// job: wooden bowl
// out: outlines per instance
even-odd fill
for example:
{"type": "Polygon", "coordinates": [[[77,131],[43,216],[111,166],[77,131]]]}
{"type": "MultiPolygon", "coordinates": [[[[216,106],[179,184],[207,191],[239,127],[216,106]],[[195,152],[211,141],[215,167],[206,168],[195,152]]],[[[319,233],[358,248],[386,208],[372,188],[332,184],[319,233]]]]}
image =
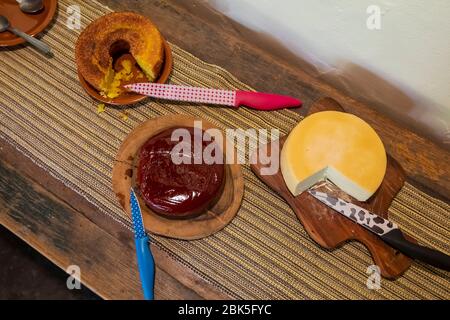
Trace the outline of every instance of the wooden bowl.
{"type": "MultiPolygon", "coordinates": [[[[240,165],[235,160],[233,164],[225,164],[225,178],[223,190],[215,205],[204,213],[196,217],[185,219],[178,219],[168,218],[151,211],[137,193],[142,212],[144,224],[147,230],[155,234],[177,239],[192,240],[206,237],[224,228],[235,216],[240,207],[244,190],[244,183],[240,165]]],[[[136,171],[136,161],[140,148],[148,139],[169,128],[180,127],[194,127],[194,121],[202,120],[202,129],[205,130],[217,127],[204,120],[185,115],[169,115],[148,120],[137,127],[123,141],[115,160],[112,173],[112,187],[121,205],[131,218],[130,201],[130,188],[134,186],[136,171]]],[[[224,155],[234,150],[227,150],[225,145],[224,155]]],[[[235,150],[234,155],[236,160],[237,154],[235,150]]],[[[227,140],[224,135],[223,142],[227,140]]]]}
{"type": "MultiPolygon", "coordinates": [[[[112,105],[127,105],[136,103],[144,100],[147,96],[131,92],[126,92],[115,98],[111,99],[112,98],[103,97],[98,91],[98,90],[88,83],[78,71],[78,77],[81,85],[88,94],[93,98],[104,103],[112,105]]],[[[173,59],[171,50],[170,46],[164,38],[164,63],[159,77],[156,82],[159,83],[166,83],[171,73],[173,65],[173,59]]]]}

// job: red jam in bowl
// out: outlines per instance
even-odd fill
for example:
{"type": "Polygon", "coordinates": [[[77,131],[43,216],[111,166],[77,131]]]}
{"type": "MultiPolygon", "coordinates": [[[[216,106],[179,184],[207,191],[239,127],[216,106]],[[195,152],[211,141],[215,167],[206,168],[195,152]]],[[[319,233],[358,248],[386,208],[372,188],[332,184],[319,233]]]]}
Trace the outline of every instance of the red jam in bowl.
{"type": "MultiPolygon", "coordinates": [[[[182,140],[172,141],[172,133],[176,128],[170,128],[149,139],[141,148],[139,154],[137,173],[137,184],[142,198],[150,209],[154,212],[169,218],[188,218],[202,214],[216,202],[220,196],[224,182],[225,168],[223,162],[206,164],[203,158],[200,164],[194,161],[194,156],[199,154],[198,150],[202,150],[215,141],[202,141],[199,132],[203,136],[204,132],[198,129],[190,128],[180,128],[187,130],[190,135],[190,148],[178,148],[176,154],[184,159],[183,163],[175,164],[172,159],[172,150],[182,140]]],[[[222,150],[220,147],[215,150],[222,150]]]]}

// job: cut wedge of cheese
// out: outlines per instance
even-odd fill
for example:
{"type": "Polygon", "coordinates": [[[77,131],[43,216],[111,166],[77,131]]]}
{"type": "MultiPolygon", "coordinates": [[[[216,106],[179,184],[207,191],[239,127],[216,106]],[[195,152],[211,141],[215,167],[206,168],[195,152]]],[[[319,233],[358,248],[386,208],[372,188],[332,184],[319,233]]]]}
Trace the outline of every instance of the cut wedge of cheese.
{"type": "Polygon", "coordinates": [[[347,113],[335,111],[323,111],[308,116],[291,131],[281,151],[281,170],[287,186],[295,197],[321,180],[328,179],[345,192],[360,201],[364,201],[371,197],[379,187],[384,177],[387,164],[387,157],[382,141],[372,127],[360,118],[347,113]]]}

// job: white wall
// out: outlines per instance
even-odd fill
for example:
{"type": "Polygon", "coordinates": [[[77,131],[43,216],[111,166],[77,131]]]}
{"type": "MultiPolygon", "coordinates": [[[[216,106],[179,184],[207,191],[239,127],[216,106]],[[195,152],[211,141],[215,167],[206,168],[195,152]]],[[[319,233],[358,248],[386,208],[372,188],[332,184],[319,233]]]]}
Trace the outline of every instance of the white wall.
{"type": "Polygon", "coordinates": [[[208,0],[211,5],[240,23],[256,31],[270,34],[296,54],[315,66],[322,76],[345,88],[351,95],[374,102],[373,105],[416,128],[420,132],[432,135],[440,141],[450,144],[450,1],[446,0],[296,0],[208,0]],[[367,6],[376,4],[381,8],[381,30],[369,30],[366,25],[366,21],[369,16],[366,12],[367,6]]]}

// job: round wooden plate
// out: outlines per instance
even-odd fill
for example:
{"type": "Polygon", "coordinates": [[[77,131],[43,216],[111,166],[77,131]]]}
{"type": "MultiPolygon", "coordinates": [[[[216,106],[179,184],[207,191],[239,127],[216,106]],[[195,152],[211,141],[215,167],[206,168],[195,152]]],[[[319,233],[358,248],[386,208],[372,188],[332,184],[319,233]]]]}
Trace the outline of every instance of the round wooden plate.
{"type": "MultiPolygon", "coordinates": [[[[56,11],[57,5],[57,0],[43,0],[44,6],[43,10],[34,14],[27,14],[21,11],[19,5],[16,0],[0,0],[0,14],[8,18],[12,26],[32,36],[34,36],[44,30],[51,22],[56,11]]],[[[21,38],[8,31],[0,32],[0,46],[13,46],[26,42],[21,38]]]]}
{"type": "MultiPolygon", "coordinates": [[[[244,190],[244,183],[240,166],[235,160],[233,164],[226,164],[225,185],[218,201],[213,207],[203,214],[195,218],[183,220],[169,219],[152,212],[138,196],[143,215],[144,225],[149,232],[167,237],[186,240],[192,240],[206,237],[222,229],[235,217],[242,201],[244,190]]],[[[194,127],[194,121],[202,120],[202,129],[205,130],[217,127],[204,120],[184,115],[170,115],[149,120],[143,123],[136,128],[126,137],[121,146],[116,157],[112,173],[112,187],[126,213],[131,217],[130,204],[130,188],[134,186],[134,178],[136,174],[136,167],[135,163],[140,147],[151,137],[169,128],[176,127],[194,127]]],[[[224,155],[235,150],[227,150],[225,145],[224,155]]],[[[235,157],[238,152],[234,152],[235,157]]]]}
{"type": "MultiPolygon", "coordinates": [[[[77,72],[79,80],[81,85],[88,94],[93,98],[99,101],[112,105],[127,105],[136,103],[141,101],[147,98],[147,96],[131,92],[127,92],[113,99],[104,97],[98,92],[98,90],[88,83],[79,72],[77,72]]],[[[159,83],[166,83],[171,73],[173,65],[173,59],[171,50],[170,46],[164,38],[164,64],[162,68],[160,76],[156,82],[159,83]]]]}

